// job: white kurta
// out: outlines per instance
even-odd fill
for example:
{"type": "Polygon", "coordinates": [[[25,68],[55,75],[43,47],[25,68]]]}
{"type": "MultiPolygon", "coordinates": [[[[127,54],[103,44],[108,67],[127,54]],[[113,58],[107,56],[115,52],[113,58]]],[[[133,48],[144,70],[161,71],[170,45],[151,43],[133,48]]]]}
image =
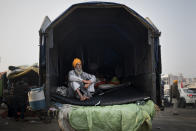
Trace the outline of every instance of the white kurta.
{"type": "Polygon", "coordinates": [[[90,80],[91,82],[90,86],[88,87],[88,91],[92,93],[95,92],[94,85],[96,81],[96,77],[93,75],[89,74],[85,72],[82,72],[81,75],[79,75],[73,70],[71,70],[68,75],[69,84],[69,88],[70,86],[75,92],[76,90],[76,89],[81,87],[81,86],[85,84],[81,81],[86,80],[90,80]]]}

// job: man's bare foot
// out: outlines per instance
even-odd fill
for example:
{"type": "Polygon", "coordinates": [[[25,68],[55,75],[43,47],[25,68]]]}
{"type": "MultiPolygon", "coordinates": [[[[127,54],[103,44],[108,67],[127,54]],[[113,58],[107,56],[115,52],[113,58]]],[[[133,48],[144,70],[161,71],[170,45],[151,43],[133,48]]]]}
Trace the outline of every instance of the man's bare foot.
{"type": "Polygon", "coordinates": [[[87,99],[91,99],[89,97],[85,96],[83,96],[87,99]]]}
{"type": "Polygon", "coordinates": [[[88,97],[84,95],[85,96],[83,96],[79,99],[82,101],[84,101],[90,98],[88,97]]]}
{"type": "Polygon", "coordinates": [[[87,99],[83,96],[81,96],[80,99],[80,101],[83,101],[87,99]]]}

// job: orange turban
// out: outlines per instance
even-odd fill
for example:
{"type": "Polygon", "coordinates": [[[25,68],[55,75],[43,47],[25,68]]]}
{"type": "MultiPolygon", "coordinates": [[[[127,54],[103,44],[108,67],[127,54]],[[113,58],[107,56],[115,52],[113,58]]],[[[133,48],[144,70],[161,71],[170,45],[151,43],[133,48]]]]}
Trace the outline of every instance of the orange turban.
{"type": "Polygon", "coordinates": [[[176,84],[178,83],[178,80],[174,80],[173,83],[176,84]]]}
{"type": "Polygon", "coordinates": [[[72,64],[75,69],[76,64],[80,63],[81,65],[81,60],[78,58],[76,58],[74,59],[72,64]]]}

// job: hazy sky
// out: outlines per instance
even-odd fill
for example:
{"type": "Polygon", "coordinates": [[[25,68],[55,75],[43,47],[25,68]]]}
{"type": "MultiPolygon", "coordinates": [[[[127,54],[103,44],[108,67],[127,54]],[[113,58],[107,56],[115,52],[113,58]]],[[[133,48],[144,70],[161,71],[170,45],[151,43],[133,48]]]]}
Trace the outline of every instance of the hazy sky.
{"type": "MultiPolygon", "coordinates": [[[[162,63],[163,73],[171,73],[175,74],[182,73],[187,77],[196,77],[196,9],[196,0],[113,0],[112,1],[124,4],[131,8],[144,17],[149,17],[161,32],[160,43],[162,47],[162,63]]],[[[65,10],[74,3],[83,2],[87,0],[0,0],[0,68],[0,72],[7,70],[8,65],[30,65],[39,61],[39,34],[38,32],[45,16],[49,16],[50,19],[53,20],[61,14],[65,10]]]]}

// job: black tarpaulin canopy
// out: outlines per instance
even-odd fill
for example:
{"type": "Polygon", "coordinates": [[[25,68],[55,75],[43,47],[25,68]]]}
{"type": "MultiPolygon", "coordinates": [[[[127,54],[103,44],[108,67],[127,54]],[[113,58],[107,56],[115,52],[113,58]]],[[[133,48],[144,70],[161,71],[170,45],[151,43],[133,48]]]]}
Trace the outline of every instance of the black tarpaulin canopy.
{"type": "Polygon", "coordinates": [[[161,61],[159,39],[160,33],[156,27],[152,23],[149,19],[145,19],[131,9],[124,5],[115,3],[95,2],[91,3],[82,3],[73,5],[52,22],[46,17],[40,30],[40,84],[46,84],[46,97],[48,102],[50,101],[51,97],[55,92],[57,87],[62,85],[65,82],[68,71],[72,69],[72,60],[77,57],[82,60],[83,68],[84,71],[100,76],[109,77],[116,76],[125,82],[130,81],[138,94],[146,94],[143,96],[148,96],[157,103],[159,102],[160,87],[161,61]]]}

